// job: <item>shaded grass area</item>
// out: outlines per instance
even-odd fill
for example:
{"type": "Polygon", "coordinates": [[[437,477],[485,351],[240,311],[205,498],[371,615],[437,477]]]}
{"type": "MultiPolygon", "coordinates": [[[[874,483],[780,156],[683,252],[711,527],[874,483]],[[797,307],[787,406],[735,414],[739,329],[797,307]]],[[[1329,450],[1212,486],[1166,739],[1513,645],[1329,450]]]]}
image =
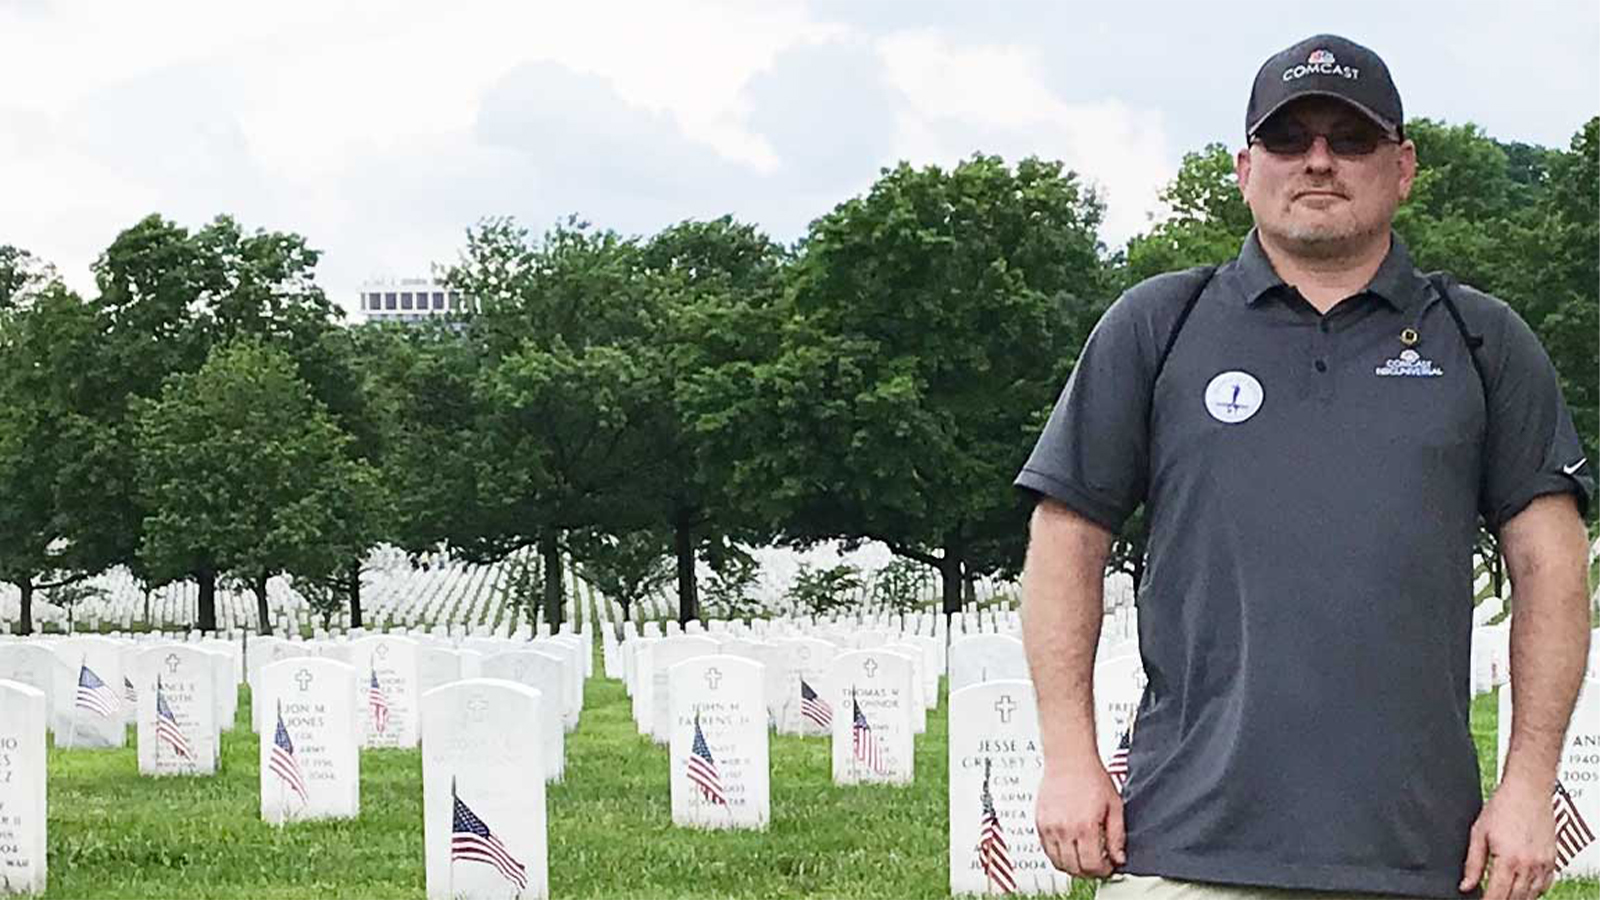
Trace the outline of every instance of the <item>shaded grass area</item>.
{"type": "MultiPolygon", "coordinates": [[[[588,683],[583,725],[568,737],[566,781],[548,790],[552,898],[938,898],[947,896],[946,703],[928,717],[928,732],[917,739],[915,783],[909,787],[833,787],[826,741],[774,735],[772,747],[772,824],[766,832],[695,832],[671,826],[666,749],[636,735],[621,684],[596,678],[588,683]]],[[[367,751],[362,754],[362,813],[357,820],[272,827],[259,820],[257,742],[245,723],[223,739],[222,774],[212,779],[139,778],[134,750],[50,752],[50,898],[423,898],[421,757],[417,751],[367,751]]],[[[1475,700],[1472,722],[1487,791],[1494,785],[1495,704],[1488,694],[1475,700]]],[[[1548,898],[1600,897],[1600,880],[1562,882],[1548,898]]],[[[1081,882],[1072,893],[1074,900],[1091,899],[1094,886],[1081,882]]],[[[237,721],[249,723],[247,696],[237,721]]]]}

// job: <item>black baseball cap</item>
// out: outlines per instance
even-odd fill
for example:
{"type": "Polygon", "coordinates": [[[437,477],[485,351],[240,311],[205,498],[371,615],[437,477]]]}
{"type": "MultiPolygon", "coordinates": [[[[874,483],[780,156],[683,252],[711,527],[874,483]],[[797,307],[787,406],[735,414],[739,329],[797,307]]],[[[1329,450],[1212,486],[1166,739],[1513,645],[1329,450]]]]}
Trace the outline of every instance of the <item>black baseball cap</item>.
{"type": "Polygon", "coordinates": [[[1340,36],[1324,34],[1308,38],[1278,53],[1266,61],[1255,77],[1246,114],[1246,139],[1250,139],[1265,121],[1290,102],[1306,96],[1323,96],[1338,99],[1357,109],[1390,134],[1403,138],[1403,112],[1400,96],[1382,59],[1370,49],[1340,36]]]}

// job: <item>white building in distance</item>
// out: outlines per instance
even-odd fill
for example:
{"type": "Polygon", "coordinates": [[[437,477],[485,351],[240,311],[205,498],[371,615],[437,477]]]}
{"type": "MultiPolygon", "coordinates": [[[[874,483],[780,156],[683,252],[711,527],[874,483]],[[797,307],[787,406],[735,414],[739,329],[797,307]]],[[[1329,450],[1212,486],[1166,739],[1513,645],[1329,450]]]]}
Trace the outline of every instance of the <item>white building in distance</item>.
{"type": "Polygon", "coordinates": [[[426,278],[406,278],[395,280],[374,280],[361,284],[359,310],[360,321],[371,322],[413,322],[465,311],[462,294],[432,279],[426,278]]]}

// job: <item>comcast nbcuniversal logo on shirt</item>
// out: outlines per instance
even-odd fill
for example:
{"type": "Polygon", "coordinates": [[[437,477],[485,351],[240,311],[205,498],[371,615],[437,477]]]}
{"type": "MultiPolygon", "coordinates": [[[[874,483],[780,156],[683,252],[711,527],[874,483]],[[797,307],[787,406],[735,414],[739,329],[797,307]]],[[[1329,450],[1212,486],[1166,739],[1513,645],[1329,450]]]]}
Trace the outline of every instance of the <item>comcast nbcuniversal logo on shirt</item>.
{"type": "Polygon", "coordinates": [[[1358,80],[1360,70],[1354,67],[1337,65],[1334,54],[1325,49],[1317,49],[1310,54],[1305,64],[1297,65],[1284,70],[1282,80],[1287,82],[1313,74],[1336,75],[1352,80],[1358,80]]]}

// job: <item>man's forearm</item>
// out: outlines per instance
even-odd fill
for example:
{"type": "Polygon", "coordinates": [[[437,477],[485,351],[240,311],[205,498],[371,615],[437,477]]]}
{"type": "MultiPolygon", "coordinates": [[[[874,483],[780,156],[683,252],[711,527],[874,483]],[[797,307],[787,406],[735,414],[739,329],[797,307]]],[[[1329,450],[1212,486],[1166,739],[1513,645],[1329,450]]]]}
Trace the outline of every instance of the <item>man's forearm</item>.
{"type": "Polygon", "coordinates": [[[1047,762],[1097,759],[1093,694],[1093,668],[1103,613],[1103,573],[1111,538],[1104,529],[1049,500],[1040,502],[1031,522],[1029,547],[1022,580],[1023,602],[1022,610],[1023,636],[1038,703],[1042,748],[1047,762]]]}
{"type": "Polygon", "coordinates": [[[1535,785],[1554,781],[1559,764],[1564,736],[1584,673],[1590,633],[1586,589],[1587,536],[1569,497],[1540,497],[1507,525],[1502,534],[1513,586],[1513,610],[1510,645],[1513,700],[1513,717],[1504,781],[1527,779],[1535,785]]]}

